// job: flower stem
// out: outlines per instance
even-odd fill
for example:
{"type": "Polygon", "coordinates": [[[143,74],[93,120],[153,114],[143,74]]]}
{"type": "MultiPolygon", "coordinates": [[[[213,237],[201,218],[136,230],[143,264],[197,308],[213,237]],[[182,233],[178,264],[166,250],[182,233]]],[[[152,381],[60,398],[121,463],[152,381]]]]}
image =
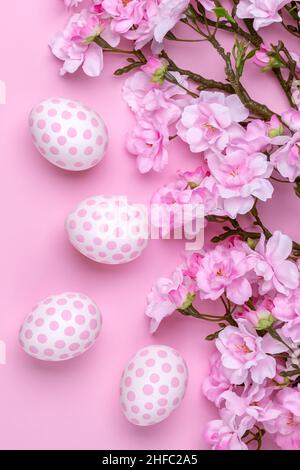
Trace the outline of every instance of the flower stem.
{"type": "Polygon", "coordinates": [[[178,309],[178,311],[182,314],[186,316],[192,316],[195,318],[206,320],[206,321],[219,322],[225,319],[225,317],[223,316],[216,316],[207,314],[203,314],[199,312],[196,308],[192,305],[186,309],[178,309]]]}
{"type": "Polygon", "coordinates": [[[257,200],[256,198],[255,204],[251,210],[251,213],[255,220],[255,225],[259,226],[262,230],[267,239],[271,237],[272,235],[272,234],[264,225],[260,218],[256,207],[257,200]]]}
{"type": "Polygon", "coordinates": [[[163,50],[160,55],[163,58],[168,61],[169,65],[168,70],[170,71],[177,72],[184,76],[186,76],[195,83],[199,84],[199,90],[211,89],[215,89],[223,91],[229,93],[233,93],[234,91],[231,85],[210,79],[205,78],[199,74],[193,72],[189,70],[180,68],[174,61],[170,58],[165,50],[163,50]]]}
{"type": "Polygon", "coordinates": [[[238,74],[234,72],[233,67],[231,61],[231,54],[225,51],[224,49],[213,35],[208,36],[208,40],[216,50],[222,58],[225,64],[225,71],[227,79],[231,85],[234,91],[239,97],[241,101],[250,112],[266,120],[270,120],[273,115],[277,115],[278,118],[281,118],[275,112],[270,109],[265,105],[256,101],[251,98],[247,91],[241,83],[238,74]]]}
{"type": "Polygon", "coordinates": [[[115,48],[109,45],[101,36],[96,36],[98,37],[94,38],[94,42],[99,46],[106,52],[125,54],[133,55],[137,57],[141,63],[145,63],[147,62],[146,58],[141,50],[128,50],[117,48],[115,48]]]}
{"type": "MultiPolygon", "coordinates": [[[[255,30],[253,26],[253,20],[249,19],[242,20],[247,28],[247,32],[236,22],[228,24],[228,22],[214,21],[206,17],[206,13],[204,9],[202,14],[198,13],[194,8],[190,6],[191,14],[194,19],[194,21],[206,26],[206,29],[209,25],[215,29],[213,35],[215,38],[216,31],[219,29],[239,36],[258,49],[263,43],[263,38],[255,30]]],[[[280,69],[274,68],[272,71],[283,90],[291,106],[297,109],[297,107],[292,98],[290,82],[290,75],[288,81],[285,81],[282,76],[280,69]]],[[[288,68],[290,68],[290,72],[294,74],[295,71],[292,58],[292,61],[288,60],[288,68]]],[[[294,33],[286,27],[283,22],[283,26],[291,33],[300,38],[300,32],[294,33]]],[[[181,20],[187,25],[191,27],[192,25],[187,20],[181,20]]],[[[240,1],[233,0],[235,9],[240,1]]],[[[193,26],[194,31],[200,29],[193,26]]],[[[235,10],[233,10],[233,17],[235,14],[235,10]]]]}
{"type": "Polygon", "coordinates": [[[295,369],[291,371],[287,371],[281,372],[281,374],[280,375],[284,377],[291,377],[296,375],[300,375],[300,369],[295,369]]]}

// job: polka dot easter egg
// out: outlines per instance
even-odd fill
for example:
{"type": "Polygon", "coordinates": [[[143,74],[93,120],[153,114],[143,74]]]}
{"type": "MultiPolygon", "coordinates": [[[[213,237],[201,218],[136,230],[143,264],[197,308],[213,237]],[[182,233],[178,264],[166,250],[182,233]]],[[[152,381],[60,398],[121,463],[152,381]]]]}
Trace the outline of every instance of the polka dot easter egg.
{"type": "Polygon", "coordinates": [[[98,306],[86,295],[79,293],[66,292],[58,295],[53,295],[40,302],[26,317],[20,329],[19,338],[21,345],[26,353],[38,359],[46,361],[62,361],[70,359],[81,354],[90,348],[94,343],[100,332],[102,321],[100,312],[98,306]]]}
{"type": "Polygon", "coordinates": [[[66,228],[71,244],[81,253],[87,257],[99,263],[112,264],[119,264],[131,261],[139,257],[146,246],[148,241],[148,223],[147,210],[144,206],[127,203],[127,197],[117,196],[100,196],[87,198],[79,204],[69,215],[66,220],[66,228]]]}
{"type": "Polygon", "coordinates": [[[153,345],[139,350],[129,362],[122,375],[120,387],[120,395],[121,405],[127,419],[132,423],[141,426],[146,426],[156,424],[167,418],[180,404],[185,393],[187,383],[188,373],[187,367],[185,361],[177,351],[170,347],[166,346],[153,345]]]}
{"type": "Polygon", "coordinates": [[[94,111],[88,107],[77,101],[60,98],[55,99],[47,99],[38,104],[31,112],[29,118],[29,123],[32,136],[35,145],[38,151],[51,163],[66,170],[77,171],[85,170],[94,166],[102,160],[107,146],[108,140],[107,131],[104,123],[100,116],[94,111]]]}

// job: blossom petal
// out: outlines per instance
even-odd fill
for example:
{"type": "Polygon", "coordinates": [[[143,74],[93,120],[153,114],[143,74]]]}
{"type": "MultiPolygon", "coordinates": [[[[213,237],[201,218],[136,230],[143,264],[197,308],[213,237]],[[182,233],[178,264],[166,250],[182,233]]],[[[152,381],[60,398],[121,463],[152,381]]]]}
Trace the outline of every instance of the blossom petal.
{"type": "Polygon", "coordinates": [[[273,234],[273,236],[268,240],[266,248],[266,255],[267,259],[273,263],[276,263],[282,261],[287,258],[290,254],[292,250],[292,240],[286,235],[281,233],[280,231],[276,230],[273,234]]]}
{"type": "Polygon", "coordinates": [[[252,290],[251,286],[249,282],[246,278],[239,278],[235,280],[227,287],[227,297],[233,302],[238,305],[243,305],[250,298],[252,294],[252,290]]]}
{"type": "Polygon", "coordinates": [[[94,77],[99,76],[103,69],[103,50],[97,45],[93,43],[89,47],[85,54],[85,57],[83,65],[83,69],[87,76],[94,77]]]}
{"type": "Polygon", "coordinates": [[[281,262],[277,267],[276,265],[275,274],[278,280],[286,287],[290,289],[295,289],[299,284],[299,272],[296,265],[291,261],[286,260],[286,261],[281,262]]]}

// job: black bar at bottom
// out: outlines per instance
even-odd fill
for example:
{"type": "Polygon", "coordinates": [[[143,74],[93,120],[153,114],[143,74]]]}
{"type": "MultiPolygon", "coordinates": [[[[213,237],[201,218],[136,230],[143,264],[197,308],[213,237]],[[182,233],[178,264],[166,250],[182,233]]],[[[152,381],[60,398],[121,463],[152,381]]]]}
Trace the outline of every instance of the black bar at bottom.
{"type": "Polygon", "coordinates": [[[65,464],[69,466],[73,463],[78,466],[82,465],[84,469],[103,468],[110,466],[119,466],[133,469],[148,466],[166,465],[179,466],[186,465],[203,466],[211,464],[232,464],[236,467],[241,465],[245,468],[258,462],[266,465],[270,468],[272,461],[276,460],[276,465],[284,464],[285,466],[290,463],[298,463],[299,455],[296,451],[206,451],[164,450],[111,450],[75,451],[58,451],[54,450],[36,451],[8,451],[2,450],[0,453],[0,468],[10,468],[1,466],[5,464],[34,464],[39,465],[43,468],[52,464],[65,464]]]}

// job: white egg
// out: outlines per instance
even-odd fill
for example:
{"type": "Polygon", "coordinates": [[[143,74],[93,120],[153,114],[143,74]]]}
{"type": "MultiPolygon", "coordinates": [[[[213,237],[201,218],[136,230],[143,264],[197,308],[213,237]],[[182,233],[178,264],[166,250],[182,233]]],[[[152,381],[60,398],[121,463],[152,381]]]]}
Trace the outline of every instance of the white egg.
{"type": "Polygon", "coordinates": [[[112,264],[119,264],[131,261],[139,257],[142,252],[147,245],[148,239],[148,224],[147,209],[141,205],[131,204],[127,202],[127,198],[122,196],[100,196],[102,195],[88,198],[81,202],[68,216],[66,220],[66,228],[71,244],[81,253],[87,257],[99,263],[112,264]]]}
{"type": "Polygon", "coordinates": [[[61,98],[51,98],[43,101],[33,108],[29,117],[29,123],[32,136],[35,145],[40,154],[53,164],[64,169],[74,171],[80,171],[88,169],[94,166],[102,160],[108,143],[108,139],[106,127],[99,114],[88,107],[77,101],[61,98]]]}
{"type": "Polygon", "coordinates": [[[102,323],[101,314],[97,305],[87,296],[80,293],[66,292],[58,295],[53,295],[43,300],[26,316],[20,329],[19,338],[21,344],[25,352],[38,359],[46,361],[61,361],[70,359],[81,354],[90,348],[94,343],[100,332],[102,323]]]}
{"type": "Polygon", "coordinates": [[[146,426],[156,424],[166,419],[181,402],[186,390],[188,375],[186,363],[179,353],[171,347],[158,345],[152,345],[139,350],[129,362],[124,371],[121,379],[120,388],[120,395],[121,405],[127,419],[132,423],[141,426],[146,426]]]}

